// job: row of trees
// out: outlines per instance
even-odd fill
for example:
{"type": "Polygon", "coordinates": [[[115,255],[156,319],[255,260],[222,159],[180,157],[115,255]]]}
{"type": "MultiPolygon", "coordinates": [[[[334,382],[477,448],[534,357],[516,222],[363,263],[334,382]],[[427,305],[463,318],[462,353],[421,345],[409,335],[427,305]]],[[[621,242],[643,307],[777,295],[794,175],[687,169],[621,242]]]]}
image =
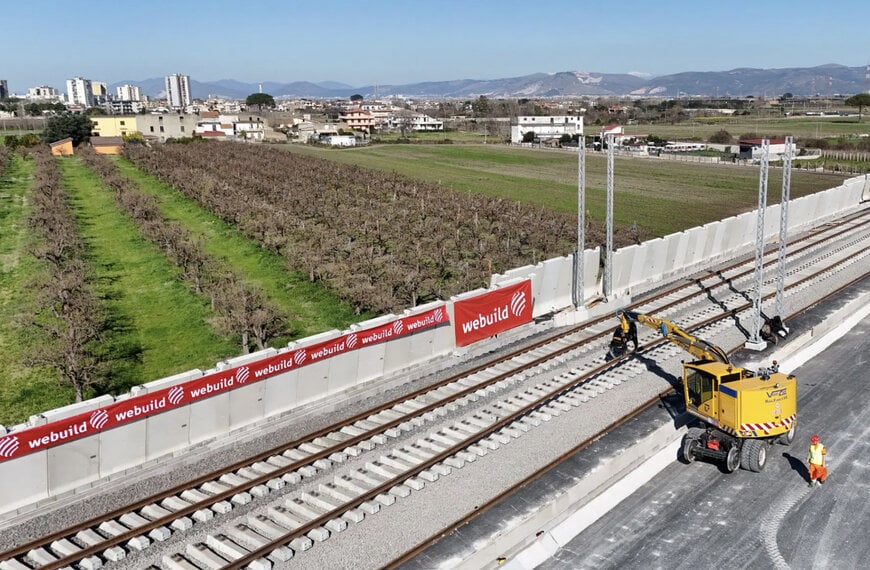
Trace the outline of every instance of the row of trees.
{"type": "Polygon", "coordinates": [[[45,264],[47,270],[38,274],[31,288],[34,292],[36,308],[24,320],[25,330],[31,330],[32,346],[27,364],[31,366],[49,366],[58,372],[61,383],[73,386],[76,402],[80,402],[88,388],[105,380],[109,372],[109,362],[101,356],[101,342],[108,327],[108,314],[104,304],[97,294],[92,270],[88,263],[85,245],[79,234],[57,164],[45,146],[30,151],[36,166],[30,199],[32,203],[28,223],[34,238],[31,253],[45,264]]]}
{"type": "MultiPolygon", "coordinates": [[[[357,311],[394,312],[428,301],[488,285],[490,273],[572,252],[576,233],[576,217],[516,202],[472,194],[461,194],[435,184],[265,147],[229,143],[194,145],[166,145],[152,149],[129,147],[126,155],[140,167],[164,180],[237,227],[246,235],[285,258],[289,269],[304,272],[313,281],[321,281],[353,305],[357,311]]],[[[590,240],[604,239],[601,226],[590,227],[590,240]]]]}
{"type": "Polygon", "coordinates": [[[119,208],[126,212],[146,238],[160,248],[173,263],[180,268],[182,276],[198,294],[209,295],[212,309],[216,315],[215,322],[224,332],[240,337],[242,353],[249,353],[253,345],[263,350],[270,340],[285,333],[287,329],[286,319],[271,305],[260,291],[247,284],[241,276],[235,274],[206,252],[203,243],[189,232],[182,224],[166,219],[154,197],[141,191],[135,183],[121,174],[114,163],[90,149],[79,150],[85,162],[113,192],[119,208]]]}

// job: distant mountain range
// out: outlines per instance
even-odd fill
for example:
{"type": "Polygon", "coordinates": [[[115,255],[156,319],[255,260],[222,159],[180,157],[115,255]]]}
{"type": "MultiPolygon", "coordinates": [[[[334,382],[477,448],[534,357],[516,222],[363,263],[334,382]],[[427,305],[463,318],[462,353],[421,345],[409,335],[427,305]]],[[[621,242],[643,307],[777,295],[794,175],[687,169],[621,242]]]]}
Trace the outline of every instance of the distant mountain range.
{"type": "MultiPolygon", "coordinates": [[[[635,74],[614,74],[572,71],[533,74],[520,77],[488,80],[469,79],[396,85],[372,85],[357,87],[333,81],[315,83],[302,81],[286,83],[262,82],[262,91],[276,97],[347,98],[356,93],[369,98],[396,95],[441,98],[473,98],[483,95],[489,97],[530,98],[584,96],[649,96],[668,97],[691,96],[779,96],[785,93],[801,96],[842,94],[850,95],[870,90],[865,68],[830,64],[809,68],[758,69],[742,68],[719,72],[689,72],[646,78],[635,74]]],[[[242,99],[260,90],[260,84],[227,79],[210,82],[190,80],[193,98],[204,99],[211,95],[242,99]]],[[[138,85],[143,94],[158,98],[164,90],[164,78],[154,78],[140,81],[130,80],[112,84],[111,89],[124,84],[138,85]]]]}

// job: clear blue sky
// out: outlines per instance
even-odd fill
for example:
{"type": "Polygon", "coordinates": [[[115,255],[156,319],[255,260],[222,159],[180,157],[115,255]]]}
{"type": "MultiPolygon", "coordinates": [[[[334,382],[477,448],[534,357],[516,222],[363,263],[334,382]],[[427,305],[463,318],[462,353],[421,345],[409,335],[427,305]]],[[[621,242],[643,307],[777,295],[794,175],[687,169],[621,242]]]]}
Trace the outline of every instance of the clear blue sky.
{"type": "Polygon", "coordinates": [[[658,0],[607,2],[595,0],[306,0],[202,0],[96,0],[49,2],[3,0],[0,5],[0,79],[7,79],[13,93],[44,84],[63,89],[65,79],[78,76],[109,83],[147,79],[181,72],[200,82],[231,78],[246,82],[337,81],[355,86],[463,79],[490,79],[569,70],[615,73],[639,72],[659,75],[689,71],[719,71],[742,67],[772,68],[809,67],[829,63],[857,66],[870,64],[870,3],[866,0],[767,2],[742,1],[658,0]]]}

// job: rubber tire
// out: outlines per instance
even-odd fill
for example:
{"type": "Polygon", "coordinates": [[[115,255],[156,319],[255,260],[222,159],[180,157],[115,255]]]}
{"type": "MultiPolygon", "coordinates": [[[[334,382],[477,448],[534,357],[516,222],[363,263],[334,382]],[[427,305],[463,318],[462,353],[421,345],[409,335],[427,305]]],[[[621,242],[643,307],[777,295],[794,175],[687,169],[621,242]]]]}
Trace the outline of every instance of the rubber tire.
{"type": "Polygon", "coordinates": [[[796,433],[796,422],[794,422],[788,432],[778,437],[777,442],[782,445],[789,446],[794,441],[796,433]]]}
{"type": "Polygon", "coordinates": [[[724,467],[728,473],[732,473],[740,467],[741,459],[741,453],[740,449],[738,445],[733,445],[729,448],[724,467]]]}
{"type": "Polygon", "coordinates": [[[695,461],[694,449],[697,449],[700,444],[697,439],[690,437],[690,434],[686,434],[683,439],[681,450],[683,459],[687,463],[691,463],[695,461]]]}
{"type": "Polygon", "coordinates": [[[743,442],[741,465],[742,468],[755,472],[761,472],[765,467],[767,459],[767,442],[755,439],[748,439],[743,442]]]}

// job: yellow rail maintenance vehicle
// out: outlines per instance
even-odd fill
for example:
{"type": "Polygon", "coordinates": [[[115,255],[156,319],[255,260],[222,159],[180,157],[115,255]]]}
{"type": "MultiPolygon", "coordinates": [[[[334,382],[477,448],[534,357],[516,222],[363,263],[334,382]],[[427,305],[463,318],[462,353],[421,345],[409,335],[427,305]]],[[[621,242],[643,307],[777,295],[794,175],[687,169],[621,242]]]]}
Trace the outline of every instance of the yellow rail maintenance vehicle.
{"type": "Polygon", "coordinates": [[[687,411],[704,422],[706,427],[691,427],[682,441],[682,455],[689,463],[700,456],[723,462],[726,470],[731,473],[739,467],[759,473],[766,464],[768,445],[777,442],[788,446],[794,440],[796,426],[797,382],[795,377],[778,371],[778,365],[775,360],[772,367],[754,371],[733,365],[725,352],[720,347],[691,335],[671,322],[657,317],[624,310],[617,313],[621,321],[614,334],[608,358],[620,357],[627,352],[627,338],[636,337],[635,322],[660,331],[664,338],[686,350],[696,359],[691,362],[683,362],[683,376],[682,383],[687,411]]]}

